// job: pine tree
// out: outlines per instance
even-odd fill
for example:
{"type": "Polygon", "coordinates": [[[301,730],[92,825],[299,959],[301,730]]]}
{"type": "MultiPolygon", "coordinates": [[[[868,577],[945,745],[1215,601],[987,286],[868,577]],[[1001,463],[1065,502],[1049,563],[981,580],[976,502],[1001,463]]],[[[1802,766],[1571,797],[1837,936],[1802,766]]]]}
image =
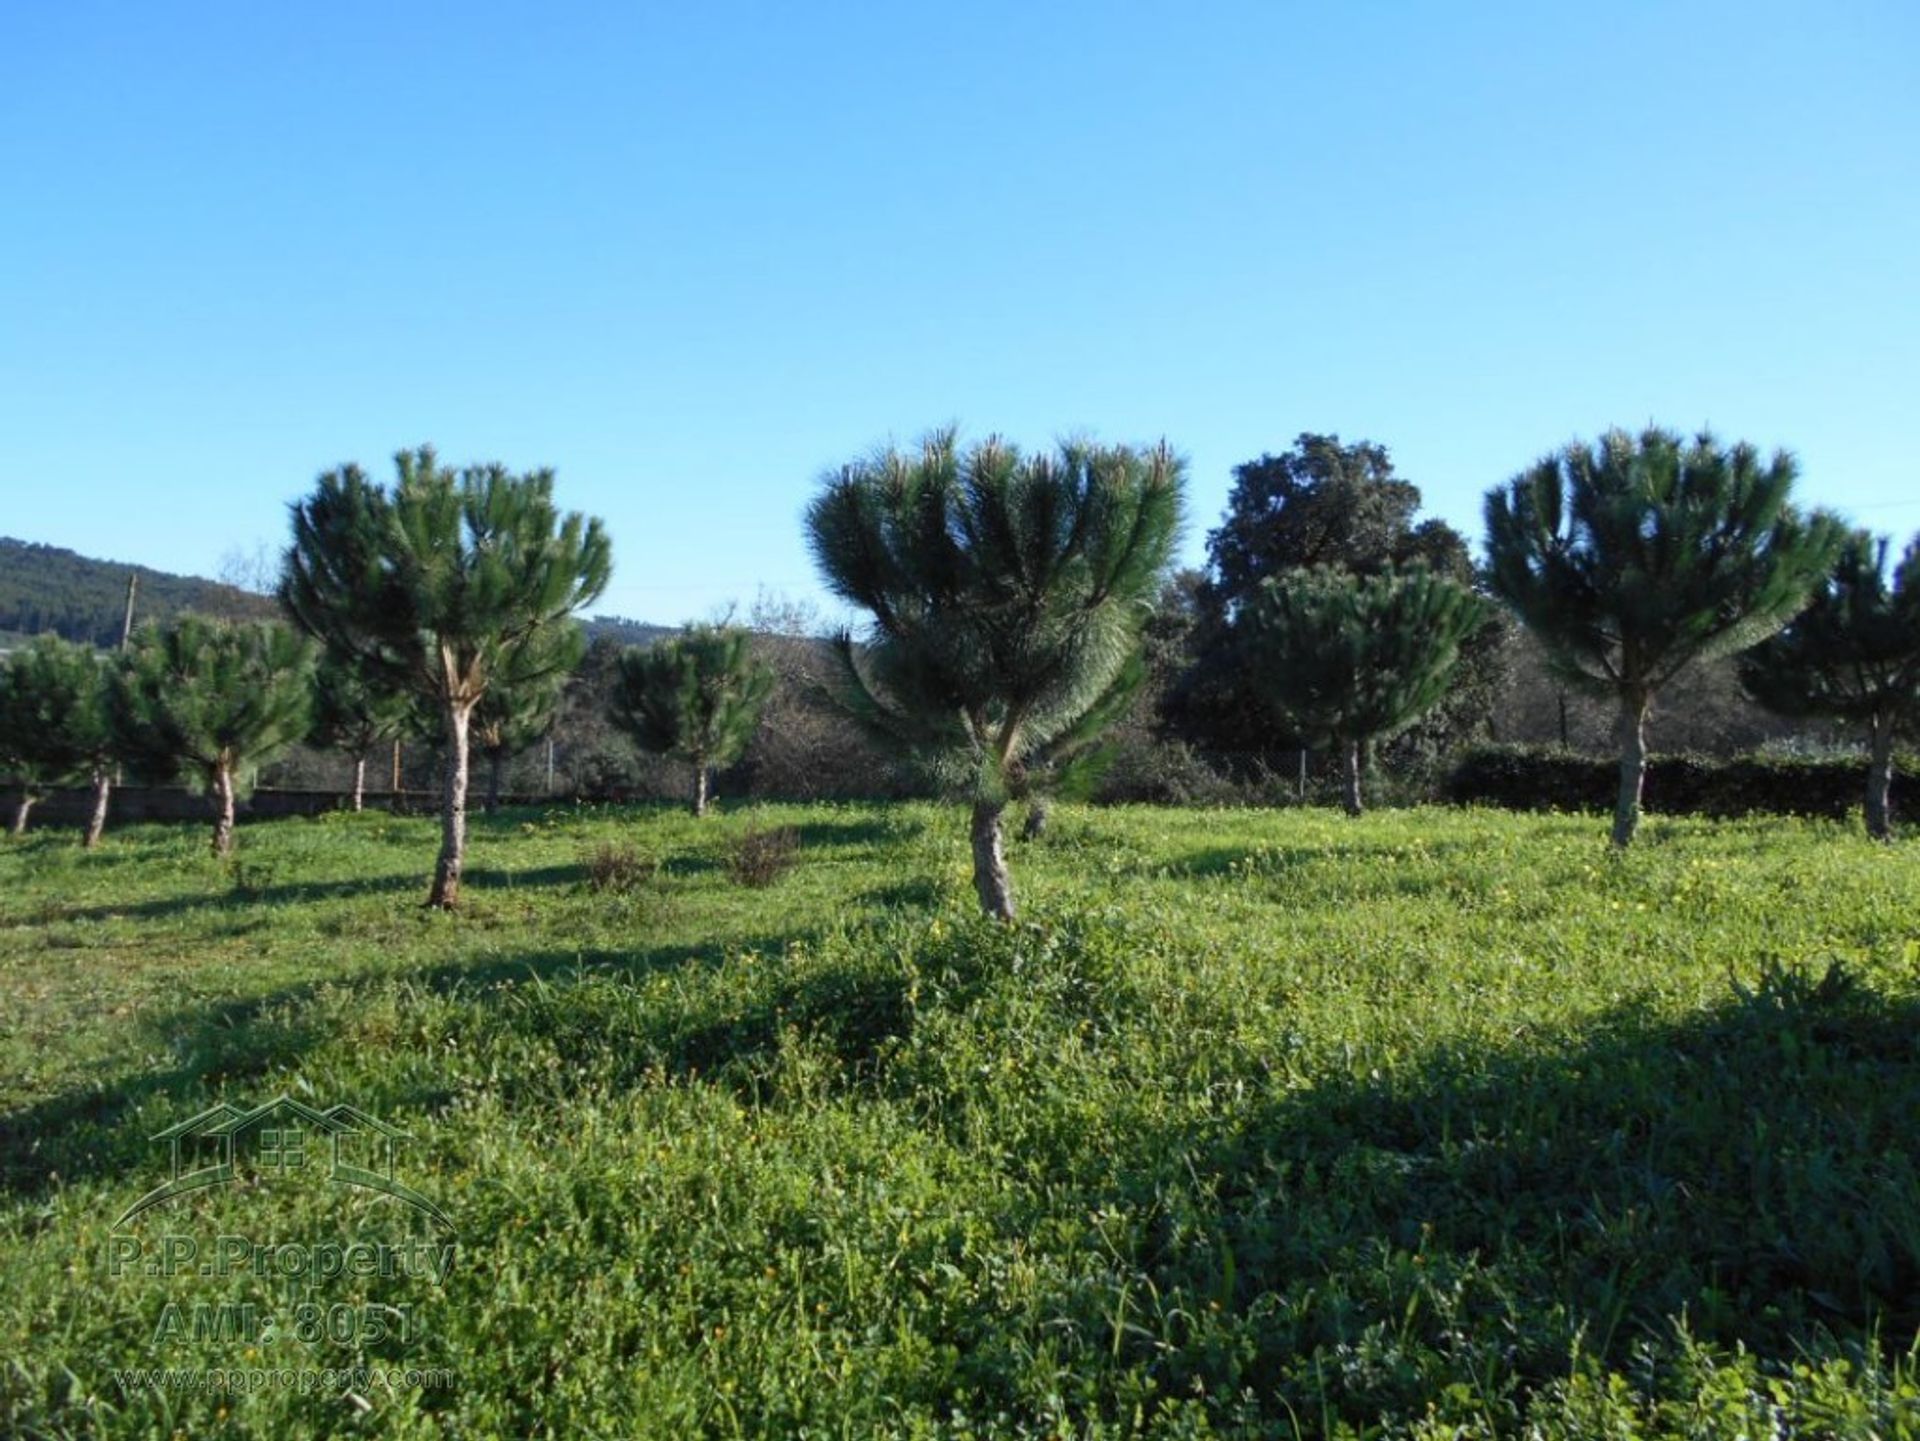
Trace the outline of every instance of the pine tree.
{"type": "Polygon", "coordinates": [[[1464,644],[1490,617],[1489,607],[1464,587],[1421,568],[1362,577],[1334,567],[1315,566],[1264,581],[1244,613],[1241,635],[1248,673],[1287,737],[1302,746],[1337,750],[1344,763],[1346,811],[1361,815],[1360,760],[1362,749],[1413,724],[1445,695],[1464,644]]]}
{"type": "Polygon", "coordinates": [[[869,727],[930,765],[937,776],[971,801],[975,890],[985,913],[1006,920],[1015,914],[1002,837],[1003,809],[1027,787],[1029,769],[1048,754],[1089,744],[1115,714],[1114,695],[1129,683],[1144,624],[1168,567],[1180,521],[1183,464],[1164,444],[1148,452],[1068,442],[1054,452],[1026,455],[996,437],[962,452],[951,430],[930,435],[916,454],[890,450],[829,476],[807,515],[815,558],[834,594],[872,614],[872,626],[859,644],[848,634],[838,638],[844,704],[869,727]]]}
{"type": "Polygon", "coordinates": [[[109,715],[117,747],[135,771],[157,781],[183,777],[192,788],[212,795],[215,804],[212,852],[222,858],[232,851],[236,802],[251,790],[258,767],[278,757],[309,733],[313,703],[315,648],[283,624],[266,622],[236,625],[185,614],[164,628],[141,631],[111,685],[109,715]]]}
{"type": "MultiPolygon", "coordinates": [[[[9,830],[16,836],[24,834],[32,807],[52,787],[86,778],[95,782],[97,802],[114,760],[106,707],[107,663],[88,647],[47,635],[8,655],[0,669],[0,767],[21,789],[9,830]]],[[[97,803],[88,827],[86,845],[90,849],[97,845],[105,817],[104,805],[97,803]]]]}
{"type": "Polygon", "coordinates": [[[585,632],[577,625],[548,631],[541,644],[521,651],[517,669],[525,673],[498,676],[474,711],[472,723],[473,744],[489,765],[485,810],[490,814],[498,809],[507,763],[548,735],[553,728],[567,685],[586,652],[585,632]]]}
{"type": "Polygon", "coordinates": [[[679,756],[693,767],[692,813],[698,817],[706,814],[712,770],[732,765],[744,753],[775,683],[774,669],[752,656],[750,635],[740,628],[724,626],[689,626],[679,635],[644,648],[629,648],[621,654],[611,701],[611,717],[644,751],[679,756]]]}
{"type": "Polygon", "coordinates": [[[471,716],[497,675],[513,674],[532,681],[529,655],[566,653],[551,641],[552,632],[576,626],[571,613],[599,596],[611,574],[611,549],[600,522],[554,508],[550,470],[514,476],[498,465],[469,467],[455,475],[426,448],[396,456],[398,477],[390,492],[372,484],[356,465],[322,475],[313,494],[293,507],[293,539],[280,592],[282,604],[302,628],[365,668],[369,677],[429,704],[440,716],[445,755],[441,850],[427,904],[447,908],[457,905],[465,859],[471,716]]]}
{"type": "Polygon", "coordinates": [[[1673,432],[1650,428],[1638,437],[1612,430],[1594,446],[1572,445],[1489,493],[1486,504],[1491,586],[1541,641],[1558,673],[1571,684],[1614,697],[1619,708],[1620,780],[1612,837],[1616,846],[1628,846],[1637,827],[1646,764],[1645,723],[1655,697],[1664,685],[1695,660],[1745,650],[1775,632],[1800,609],[1837,554],[1844,533],[1824,512],[1803,518],[1788,504],[1797,466],[1785,451],[1766,462],[1746,443],[1724,448],[1706,432],[1689,443],[1673,432]]]}
{"type": "Polygon", "coordinates": [[[363,810],[367,761],[374,748],[398,738],[409,726],[410,697],[379,684],[351,655],[341,656],[330,652],[322,655],[317,672],[313,730],[307,740],[316,747],[344,752],[353,762],[351,805],[355,812],[363,810]]]}
{"type": "Polygon", "coordinates": [[[1889,800],[1895,735],[1920,725],[1920,535],[1910,543],[1890,583],[1887,571],[1888,542],[1861,530],[1850,535],[1832,571],[1814,591],[1812,602],[1781,631],[1740,657],[1740,678],[1752,697],[1784,715],[1829,717],[1865,727],[1869,744],[1869,771],[1863,811],[1868,834],[1883,840],[1892,838],[1889,800]]]}

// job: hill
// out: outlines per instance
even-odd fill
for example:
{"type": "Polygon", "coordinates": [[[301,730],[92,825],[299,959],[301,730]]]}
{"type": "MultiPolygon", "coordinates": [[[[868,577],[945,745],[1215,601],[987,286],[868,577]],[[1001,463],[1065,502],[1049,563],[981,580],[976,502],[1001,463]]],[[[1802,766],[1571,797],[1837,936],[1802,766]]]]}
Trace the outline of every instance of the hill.
{"type": "MultiPolygon", "coordinates": [[[[83,556],[66,549],[0,536],[0,651],[50,630],[67,639],[106,648],[117,644],[122,630],[128,574],[138,575],[136,622],[162,621],[187,611],[231,619],[271,618],[280,614],[272,598],[215,581],[83,556]]],[[[584,623],[590,639],[610,638],[624,645],[645,645],[674,632],[672,628],[611,616],[596,616],[584,623]]]]}
{"type": "Polygon", "coordinates": [[[186,610],[233,619],[268,617],[278,613],[271,599],[208,580],[82,556],[70,550],[0,536],[0,631],[28,637],[51,631],[71,640],[107,648],[118,643],[124,621],[128,574],[138,575],[136,622],[163,620],[186,610]]]}

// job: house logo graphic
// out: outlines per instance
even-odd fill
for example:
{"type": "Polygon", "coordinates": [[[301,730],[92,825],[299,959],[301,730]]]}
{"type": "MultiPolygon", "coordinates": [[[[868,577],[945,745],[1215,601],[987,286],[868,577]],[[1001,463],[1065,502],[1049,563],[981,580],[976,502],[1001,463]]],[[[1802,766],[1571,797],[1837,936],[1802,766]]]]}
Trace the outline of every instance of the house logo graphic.
{"type": "Polygon", "coordinates": [[[140,1197],[113,1223],[120,1227],[160,1203],[236,1180],[244,1169],[260,1175],[284,1177],[292,1173],[324,1171],[327,1181],[383,1194],[453,1230],[451,1220],[431,1200],[393,1177],[394,1142],[409,1139],[408,1134],[353,1106],[340,1103],[322,1111],[283,1094],[250,1110],[223,1101],[152,1136],[152,1141],[168,1143],[171,1165],[171,1178],[140,1197]]]}

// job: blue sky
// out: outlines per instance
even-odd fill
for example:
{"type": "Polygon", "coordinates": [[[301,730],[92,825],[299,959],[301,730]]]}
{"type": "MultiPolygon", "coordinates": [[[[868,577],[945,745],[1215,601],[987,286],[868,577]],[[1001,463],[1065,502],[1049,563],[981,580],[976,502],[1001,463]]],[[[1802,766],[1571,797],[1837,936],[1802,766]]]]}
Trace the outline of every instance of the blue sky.
{"type": "Polygon", "coordinates": [[[607,519],[618,571],[600,610],[671,622],[768,588],[818,594],[797,519],[821,470],[881,442],[950,421],[1035,444],[1072,431],[1116,441],[1168,438],[1191,458],[1189,558],[1220,515],[1234,466],[1311,428],[1384,442],[1435,510],[1477,537],[1480,495],[1546,450],[1614,423],[1713,428],[1800,455],[1804,495],[1903,536],[1920,528],[1911,432],[1920,396],[1920,6],[1895,4],[497,5],[11,5],[0,18],[0,532],[171,569],[210,573],[227,551],[282,541],[285,508],[324,468],[354,458],[384,477],[396,448],[430,440],[446,458],[556,467],[563,502],[607,519]]]}

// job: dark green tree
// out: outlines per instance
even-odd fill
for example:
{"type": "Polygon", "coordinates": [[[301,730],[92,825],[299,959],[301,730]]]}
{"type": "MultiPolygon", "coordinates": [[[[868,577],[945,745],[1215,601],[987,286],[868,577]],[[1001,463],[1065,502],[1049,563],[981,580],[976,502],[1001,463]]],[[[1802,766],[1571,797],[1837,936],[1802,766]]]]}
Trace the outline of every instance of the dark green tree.
{"type": "Polygon", "coordinates": [[[1355,817],[1362,812],[1360,765],[1362,749],[1411,725],[1443,697],[1457,665],[1462,645],[1490,618],[1490,608],[1465,587],[1420,567],[1362,577],[1334,567],[1316,566],[1264,581],[1242,618],[1249,676],[1286,733],[1313,748],[1336,750],[1343,762],[1345,807],[1355,817]]]}
{"type": "Polygon", "coordinates": [[[690,626],[678,636],[622,653],[611,701],[611,717],[644,751],[679,756],[693,767],[692,813],[699,817],[706,813],[711,770],[733,764],[744,753],[775,684],[775,671],[753,655],[747,631],[727,626],[690,626]]]}
{"type": "Polygon", "coordinates": [[[1797,465],[1784,451],[1765,461],[1750,444],[1723,447],[1706,432],[1689,442],[1673,432],[1650,428],[1637,437],[1615,429],[1591,447],[1578,444],[1545,459],[1487,495],[1486,510],[1491,588],[1540,639],[1558,673],[1571,684],[1611,696],[1619,707],[1620,779],[1612,836],[1616,846],[1628,846],[1637,828],[1646,763],[1645,723],[1661,687],[1697,659],[1745,650],[1779,629],[1803,607],[1844,540],[1840,523],[1822,512],[1803,519],[1789,503],[1797,465]]]}
{"type": "Polygon", "coordinates": [[[936,776],[971,800],[974,882],[983,911],[1005,920],[1016,909],[1003,850],[1002,819],[1006,804],[1026,791],[1032,766],[1090,740],[1113,718],[1115,691],[1130,687],[1145,623],[1170,561],[1181,517],[1183,464],[1164,444],[1146,451],[1068,442],[1053,452],[1027,455],[996,437],[962,452],[951,430],[929,435],[916,454],[889,450],[829,475],[806,518],[813,552],[831,591],[873,616],[865,638],[840,637],[841,695],[858,719],[928,763],[936,776]]]}
{"type": "Polygon", "coordinates": [[[96,846],[105,821],[105,801],[113,763],[112,739],[107,724],[106,687],[109,664],[88,647],[47,635],[8,655],[0,666],[0,769],[17,784],[21,793],[9,827],[13,836],[24,834],[32,807],[52,787],[89,778],[95,785],[95,804],[86,835],[86,847],[96,846]]]}
{"type": "Polygon", "coordinates": [[[471,716],[496,676],[508,673],[532,681],[529,655],[567,655],[567,647],[550,643],[552,631],[576,627],[572,613],[599,596],[611,574],[611,549],[600,522],[554,508],[550,470],[514,475],[497,465],[467,467],[456,475],[426,447],[396,456],[397,480],[388,492],[350,465],[321,477],[313,494],[293,507],[293,535],[279,597],[294,621],[337,654],[351,656],[372,680],[428,703],[441,717],[444,753],[443,839],[428,904],[449,909],[457,904],[465,859],[471,716]]]}
{"type": "Polygon", "coordinates": [[[313,730],[307,740],[319,748],[344,752],[353,762],[351,801],[353,811],[363,810],[367,761],[374,748],[396,740],[409,726],[411,701],[407,695],[387,688],[371,676],[351,655],[339,655],[329,652],[322,655],[317,672],[313,730]]]}
{"type": "Polygon", "coordinates": [[[473,744],[488,764],[486,811],[490,814],[498,809],[507,764],[548,735],[553,728],[568,684],[587,651],[584,630],[577,626],[551,630],[540,645],[522,651],[515,673],[496,678],[473,713],[472,727],[473,744]]]}
{"type": "Polygon", "coordinates": [[[232,851],[236,801],[251,790],[258,768],[282,754],[311,731],[315,648],[285,625],[268,621],[236,625],[186,614],[162,629],[147,628],[137,634],[123,666],[114,673],[109,710],[116,746],[135,771],[155,781],[183,777],[190,787],[213,797],[215,816],[212,850],[222,858],[232,851]]]}
{"type": "Polygon", "coordinates": [[[1911,542],[1890,581],[1887,568],[1888,542],[1861,530],[1849,536],[1833,569],[1815,590],[1810,604],[1777,633],[1739,658],[1742,685],[1763,705],[1783,715],[1828,717],[1864,727],[1869,739],[1869,767],[1863,817],[1869,834],[1880,840],[1891,838],[1890,796],[1895,735],[1920,725],[1920,536],[1911,542]]]}
{"type": "MultiPolygon", "coordinates": [[[[1420,520],[1421,491],[1397,474],[1387,448],[1372,442],[1343,443],[1337,435],[1302,433],[1289,450],[1236,466],[1226,514],[1208,538],[1208,569],[1194,596],[1194,626],[1186,642],[1191,660],[1170,686],[1162,710],[1173,731],[1217,753],[1278,765],[1282,751],[1307,745],[1303,738],[1275,731],[1241,632],[1240,620],[1266,581],[1319,565],[1366,577],[1417,564],[1469,588],[1478,582],[1466,539],[1440,519],[1420,520]]],[[[1479,628],[1465,645],[1449,694],[1406,734],[1401,746],[1434,752],[1485,726],[1493,695],[1505,674],[1505,626],[1479,628]]]]}

